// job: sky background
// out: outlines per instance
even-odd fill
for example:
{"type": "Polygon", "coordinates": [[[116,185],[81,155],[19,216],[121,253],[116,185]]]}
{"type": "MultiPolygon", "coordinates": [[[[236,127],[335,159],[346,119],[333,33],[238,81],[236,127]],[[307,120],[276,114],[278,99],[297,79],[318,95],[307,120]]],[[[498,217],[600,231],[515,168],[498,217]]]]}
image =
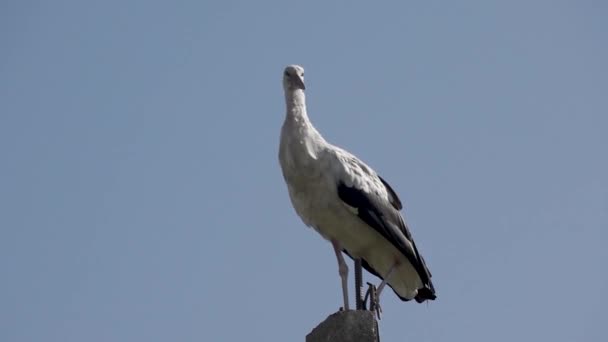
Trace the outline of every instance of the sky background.
{"type": "Polygon", "coordinates": [[[330,244],[302,224],[291,207],[277,160],[279,133],[285,112],[281,80],[284,65],[296,63],[305,66],[309,116],[328,140],[350,150],[376,169],[401,196],[413,235],[432,272],[439,299],[428,304],[403,303],[389,290],[382,298],[384,314],[380,324],[382,341],[605,341],[608,334],[608,133],[608,3],[601,1],[170,1],[1,1],[0,7],[0,341],[302,341],[309,331],[342,305],[337,265],[330,244]]]}

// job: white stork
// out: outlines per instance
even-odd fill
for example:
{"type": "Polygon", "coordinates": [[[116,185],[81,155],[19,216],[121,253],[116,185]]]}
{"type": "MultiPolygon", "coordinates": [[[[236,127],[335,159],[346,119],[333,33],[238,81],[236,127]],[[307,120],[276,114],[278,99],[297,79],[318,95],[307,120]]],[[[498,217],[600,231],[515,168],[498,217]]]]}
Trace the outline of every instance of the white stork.
{"type": "Polygon", "coordinates": [[[377,290],[377,298],[386,284],[392,288],[398,297],[404,301],[414,299],[419,303],[436,298],[434,287],[431,281],[431,275],[399,211],[403,207],[394,189],[371,168],[352,154],[327,142],[312,124],[307,114],[305,99],[304,69],[296,64],[284,68],[283,83],[286,105],[286,116],[281,130],[279,160],[293,207],[304,223],[313,228],[324,238],[332,243],[338,262],[345,310],[349,310],[347,282],[348,269],[342,254],[342,250],[352,258],[361,258],[364,269],[383,279],[377,290]]]}

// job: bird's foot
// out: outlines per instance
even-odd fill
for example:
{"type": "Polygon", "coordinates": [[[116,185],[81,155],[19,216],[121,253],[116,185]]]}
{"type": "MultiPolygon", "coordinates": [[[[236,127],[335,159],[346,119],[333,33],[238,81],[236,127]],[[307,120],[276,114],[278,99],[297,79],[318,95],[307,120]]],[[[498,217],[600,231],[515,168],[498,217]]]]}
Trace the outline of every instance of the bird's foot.
{"type": "Polygon", "coordinates": [[[375,285],[371,283],[367,282],[368,286],[368,289],[363,300],[363,309],[367,311],[367,301],[369,296],[369,310],[375,313],[379,321],[381,319],[380,315],[382,311],[379,301],[379,297],[377,294],[377,289],[375,285]]]}

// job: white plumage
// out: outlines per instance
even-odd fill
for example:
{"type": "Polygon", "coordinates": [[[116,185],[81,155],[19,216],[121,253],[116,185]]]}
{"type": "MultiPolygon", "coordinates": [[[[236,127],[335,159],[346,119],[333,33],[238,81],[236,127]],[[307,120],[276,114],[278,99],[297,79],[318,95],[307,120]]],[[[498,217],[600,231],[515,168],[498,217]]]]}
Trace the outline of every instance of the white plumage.
{"type": "Polygon", "coordinates": [[[338,261],[346,310],[348,306],[347,278],[348,270],[342,256],[342,250],[353,258],[361,258],[364,268],[384,280],[378,288],[378,296],[385,284],[389,285],[402,300],[415,299],[419,302],[436,299],[431,275],[422,258],[400,213],[401,203],[393,189],[368,166],[352,154],[327,142],[310,122],[306,111],[304,77],[303,67],[292,65],[285,68],[283,82],[287,110],[281,133],[279,160],[293,207],[305,224],[313,228],[327,240],[332,242],[338,261]]]}

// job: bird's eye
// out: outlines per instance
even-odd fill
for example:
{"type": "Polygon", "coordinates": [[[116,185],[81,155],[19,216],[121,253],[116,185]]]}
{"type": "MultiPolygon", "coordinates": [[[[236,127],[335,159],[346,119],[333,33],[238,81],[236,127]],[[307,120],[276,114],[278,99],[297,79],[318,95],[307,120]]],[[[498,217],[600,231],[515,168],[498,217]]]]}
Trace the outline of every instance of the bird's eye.
{"type": "Polygon", "coordinates": [[[285,76],[289,76],[289,75],[288,71],[285,71],[284,74],[285,76]]]}

